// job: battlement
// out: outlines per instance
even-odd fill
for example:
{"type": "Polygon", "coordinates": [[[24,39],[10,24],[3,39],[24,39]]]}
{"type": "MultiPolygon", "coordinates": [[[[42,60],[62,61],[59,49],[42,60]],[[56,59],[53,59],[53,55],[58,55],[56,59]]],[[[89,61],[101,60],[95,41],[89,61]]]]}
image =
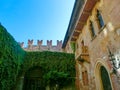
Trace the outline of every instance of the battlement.
{"type": "Polygon", "coordinates": [[[28,43],[27,47],[24,47],[24,42],[20,42],[22,43],[19,42],[20,46],[25,50],[28,51],[51,51],[62,52],[62,40],[58,41],[60,40],[57,40],[57,45],[52,45],[52,40],[47,40],[47,45],[41,45],[43,44],[43,40],[37,40],[37,45],[33,45],[33,43],[34,41],[29,39],[27,45],[28,43]]]}

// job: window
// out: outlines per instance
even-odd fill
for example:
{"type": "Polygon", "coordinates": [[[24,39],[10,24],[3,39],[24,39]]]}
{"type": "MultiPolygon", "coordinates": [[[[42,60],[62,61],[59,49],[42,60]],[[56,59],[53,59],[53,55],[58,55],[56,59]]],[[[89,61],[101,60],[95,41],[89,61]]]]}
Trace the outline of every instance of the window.
{"type": "Polygon", "coordinates": [[[94,28],[93,23],[94,22],[90,21],[90,32],[92,39],[95,35],[95,31],[94,28]]]}
{"type": "Polygon", "coordinates": [[[104,22],[101,14],[99,10],[97,10],[97,17],[99,28],[102,28],[104,26],[104,22]]]}
{"type": "Polygon", "coordinates": [[[83,85],[88,85],[89,84],[88,79],[88,75],[87,71],[83,71],[85,72],[82,72],[83,81],[83,85]]]}

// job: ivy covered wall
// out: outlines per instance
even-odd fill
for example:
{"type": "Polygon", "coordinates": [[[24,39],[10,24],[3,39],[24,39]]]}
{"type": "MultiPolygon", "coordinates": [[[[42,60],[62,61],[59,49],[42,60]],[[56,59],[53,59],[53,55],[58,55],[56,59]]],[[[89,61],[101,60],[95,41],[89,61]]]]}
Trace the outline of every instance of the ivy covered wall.
{"type": "MultiPolygon", "coordinates": [[[[15,87],[18,81],[18,78],[21,77],[21,73],[23,75],[24,72],[24,75],[32,68],[37,66],[41,68],[43,72],[43,78],[44,86],[49,85],[55,85],[56,83],[61,86],[64,86],[70,82],[74,83],[75,71],[75,65],[74,54],[70,54],[57,52],[47,52],[49,51],[41,52],[27,52],[23,50],[20,46],[15,40],[7,31],[1,24],[0,27],[0,90],[13,90],[17,87],[15,87]]],[[[21,89],[16,89],[19,90],[21,89]]]]}
{"type": "Polygon", "coordinates": [[[36,67],[36,66],[41,68],[43,72],[43,80],[44,84],[42,85],[48,85],[53,86],[57,84],[60,86],[61,86],[61,88],[65,86],[66,85],[70,85],[68,84],[74,83],[75,75],[75,65],[74,54],[63,53],[59,52],[52,52],[47,51],[43,52],[27,52],[25,56],[24,71],[24,72],[29,70],[30,68],[35,67],[36,67]]]}
{"type": "Polygon", "coordinates": [[[0,90],[10,90],[10,89],[12,90],[12,87],[15,85],[17,76],[18,76],[19,72],[21,69],[21,65],[23,64],[24,56],[25,53],[14,39],[1,24],[0,26],[0,90]]]}

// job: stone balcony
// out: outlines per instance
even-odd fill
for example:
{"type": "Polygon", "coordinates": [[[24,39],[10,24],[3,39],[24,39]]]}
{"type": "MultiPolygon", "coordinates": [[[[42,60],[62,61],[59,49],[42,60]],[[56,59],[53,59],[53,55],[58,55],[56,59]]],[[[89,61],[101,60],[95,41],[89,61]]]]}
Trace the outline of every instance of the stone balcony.
{"type": "Polygon", "coordinates": [[[88,46],[82,46],[82,47],[76,50],[75,56],[76,60],[78,60],[82,62],[83,61],[91,62],[89,61],[89,57],[88,46]]]}

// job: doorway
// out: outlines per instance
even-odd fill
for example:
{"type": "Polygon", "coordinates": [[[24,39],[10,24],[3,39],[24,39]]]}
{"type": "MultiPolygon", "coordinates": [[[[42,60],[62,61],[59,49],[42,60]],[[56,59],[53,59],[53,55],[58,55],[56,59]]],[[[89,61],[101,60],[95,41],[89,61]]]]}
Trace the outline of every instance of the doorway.
{"type": "Polygon", "coordinates": [[[101,74],[101,78],[103,86],[103,90],[112,90],[112,89],[109,77],[108,73],[104,66],[101,66],[100,69],[101,74]]]}
{"type": "Polygon", "coordinates": [[[23,90],[45,90],[44,85],[42,79],[42,71],[40,67],[35,67],[30,69],[26,72],[24,80],[24,83],[23,90]]]}

